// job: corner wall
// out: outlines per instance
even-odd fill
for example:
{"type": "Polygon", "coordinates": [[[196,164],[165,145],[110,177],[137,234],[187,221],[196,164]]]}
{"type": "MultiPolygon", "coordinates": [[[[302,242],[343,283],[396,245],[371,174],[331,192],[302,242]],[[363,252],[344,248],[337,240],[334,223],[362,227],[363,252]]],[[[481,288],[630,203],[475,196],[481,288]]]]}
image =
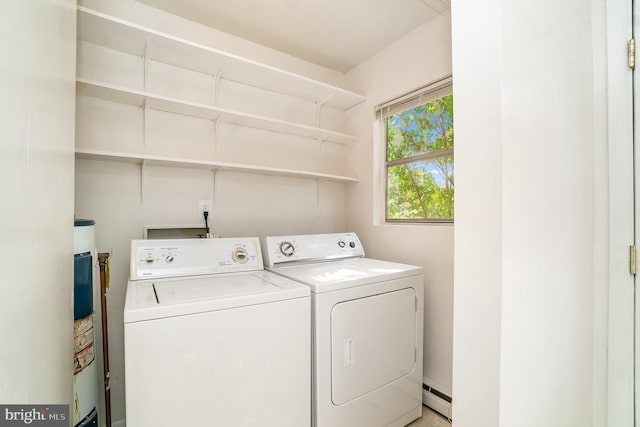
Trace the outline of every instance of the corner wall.
{"type": "Polygon", "coordinates": [[[500,69],[500,7],[498,2],[452,2],[454,106],[456,141],[455,151],[456,173],[456,222],[455,249],[453,385],[453,418],[455,426],[499,427],[501,343],[501,302],[503,263],[502,257],[503,219],[502,129],[502,91],[500,69]]]}

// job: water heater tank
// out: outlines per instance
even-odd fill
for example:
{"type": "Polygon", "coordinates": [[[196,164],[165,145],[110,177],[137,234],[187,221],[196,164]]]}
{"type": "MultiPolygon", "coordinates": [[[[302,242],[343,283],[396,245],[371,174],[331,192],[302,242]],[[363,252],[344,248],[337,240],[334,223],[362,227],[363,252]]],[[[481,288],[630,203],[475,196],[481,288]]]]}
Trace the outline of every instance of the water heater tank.
{"type": "Polygon", "coordinates": [[[74,366],[73,388],[74,394],[74,402],[71,410],[74,427],[97,426],[98,422],[98,365],[95,360],[96,356],[94,332],[93,281],[95,246],[95,224],[93,220],[75,220],[74,227],[74,366]]]}

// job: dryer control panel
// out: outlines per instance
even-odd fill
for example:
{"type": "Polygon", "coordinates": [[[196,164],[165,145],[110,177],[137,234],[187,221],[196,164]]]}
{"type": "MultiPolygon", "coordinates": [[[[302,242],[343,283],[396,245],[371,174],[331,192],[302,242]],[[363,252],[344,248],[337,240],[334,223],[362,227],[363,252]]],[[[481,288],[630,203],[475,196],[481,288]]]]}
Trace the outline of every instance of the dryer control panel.
{"type": "Polygon", "coordinates": [[[272,267],[278,264],[293,262],[309,262],[356,257],[364,257],[364,250],[356,234],[354,233],[334,233],[330,234],[296,235],[284,236],[272,236],[266,238],[266,244],[264,247],[264,258],[267,266],[272,267]]]}
{"type": "Polygon", "coordinates": [[[131,244],[130,273],[130,280],[136,280],[154,278],[184,276],[262,270],[263,266],[259,240],[255,238],[218,238],[214,239],[182,239],[160,240],[132,240],[131,244]]]}

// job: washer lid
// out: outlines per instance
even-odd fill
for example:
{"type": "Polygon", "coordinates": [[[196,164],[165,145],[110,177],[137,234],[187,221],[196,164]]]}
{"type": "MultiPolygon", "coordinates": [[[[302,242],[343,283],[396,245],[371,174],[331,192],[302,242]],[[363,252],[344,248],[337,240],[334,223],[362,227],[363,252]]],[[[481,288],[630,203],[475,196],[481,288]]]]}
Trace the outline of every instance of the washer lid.
{"type": "Polygon", "coordinates": [[[383,281],[418,275],[423,273],[422,267],[366,258],[349,258],[349,259],[303,264],[278,265],[269,269],[269,270],[310,286],[312,293],[318,293],[332,291],[375,283],[383,281]]]}
{"type": "Polygon", "coordinates": [[[251,273],[239,273],[224,275],[214,275],[139,281],[129,281],[124,312],[124,322],[126,323],[227,309],[309,296],[310,292],[308,287],[266,271],[251,273]]]}

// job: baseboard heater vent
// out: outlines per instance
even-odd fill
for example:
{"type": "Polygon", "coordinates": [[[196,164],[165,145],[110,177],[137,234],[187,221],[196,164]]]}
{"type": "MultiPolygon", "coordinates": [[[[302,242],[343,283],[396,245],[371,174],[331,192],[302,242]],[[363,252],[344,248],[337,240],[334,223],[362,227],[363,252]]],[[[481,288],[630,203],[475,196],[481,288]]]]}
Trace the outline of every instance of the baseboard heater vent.
{"type": "Polygon", "coordinates": [[[452,399],[451,397],[428,385],[423,383],[423,403],[427,406],[440,414],[446,418],[451,421],[452,404],[452,399]]]}

